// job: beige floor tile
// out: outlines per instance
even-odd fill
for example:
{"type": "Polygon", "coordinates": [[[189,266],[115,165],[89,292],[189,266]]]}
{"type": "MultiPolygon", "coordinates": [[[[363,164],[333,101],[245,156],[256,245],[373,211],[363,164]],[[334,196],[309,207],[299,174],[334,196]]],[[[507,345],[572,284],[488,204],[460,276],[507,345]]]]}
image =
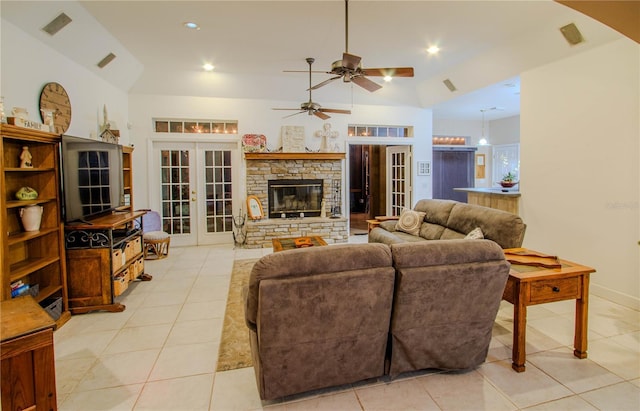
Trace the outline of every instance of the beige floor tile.
{"type": "Polygon", "coordinates": [[[126,323],[133,313],[134,310],[126,309],[124,312],[109,312],[99,311],[76,315],[72,316],[73,321],[70,321],[56,333],[61,336],[68,335],[76,336],[82,334],[87,334],[104,331],[119,330],[126,323]]]}
{"type": "Polygon", "coordinates": [[[623,381],[620,377],[610,372],[588,358],[584,359],[579,359],[574,356],[572,349],[566,348],[532,354],[526,359],[532,364],[570,389],[575,393],[581,393],[597,388],[617,383],[623,381]]]}
{"type": "Polygon", "coordinates": [[[307,399],[302,399],[298,401],[290,402],[286,402],[284,405],[284,409],[288,411],[333,411],[337,410],[344,411],[361,411],[362,409],[353,388],[349,390],[329,395],[324,395],[307,399]]]}
{"type": "Polygon", "coordinates": [[[257,410],[262,409],[262,403],[259,397],[254,374],[253,367],[239,369],[216,373],[213,389],[210,410],[213,411],[240,411],[257,410]]]}
{"type": "MultiPolygon", "coordinates": [[[[54,332],[54,351],[56,360],[61,359],[66,360],[76,358],[95,358],[99,357],[107,346],[118,333],[118,330],[105,331],[87,334],[69,335],[64,335],[60,336],[54,332]]],[[[70,321],[74,320],[73,316],[70,321]]]]}
{"type": "Polygon", "coordinates": [[[194,344],[170,347],[164,347],[161,351],[159,356],[149,377],[149,381],[176,378],[202,374],[211,374],[215,372],[215,366],[217,362],[218,349],[219,347],[218,343],[202,343],[200,344],[194,344]]]}
{"type": "Polygon", "coordinates": [[[148,410],[153,411],[165,410],[172,411],[207,411],[209,408],[210,398],[213,382],[213,374],[204,374],[195,376],[150,382],[146,383],[138,400],[134,409],[138,411],[148,410]]]}
{"type": "Polygon", "coordinates": [[[126,411],[133,410],[134,406],[143,387],[143,384],[132,384],[130,385],[73,393],[67,396],[58,411],[126,411]]]}
{"type": "Polygon", "coordinates": [[[183,305],[173,305],[149,307],[142,307],[135,310],[125,325],[125,327],[136,327],[152,325],[167,324],[173,324],[178,316],[183,305]]]}
{"type": "Polygon", "coordinates": [[[472,411],[480,409],[497,411],[502,410],[516,410],[516,405],[512,402],[477,371],[472,371],[463,373],[441,373],[419,378],[418,380],[430,395],[438,406],[443,410],[467,410],[472,411]]]}
{"type": "MultiPolygon", "coordinates": [[[[575,320],[573,314],[567,314],[565,315],[556,315],[546,318],[532,319],[534,320],[528,319],[527,324],[530,327],[544,334],[550,338],[566,346],[573,346],[574,342],[575,324],[575,320]]],[[[588,331],[588,340],[594,340],[604,337],[589,328],[588,331]]]]}
{"type": "Polygon", "coordinates": [[[515,372],[511,367],[511,360],[502,361],[483,364],[478,370],[483,375],[496,387],[508,397],[518,407],[522,408],[539,404],[572,395],[572,392],[532,365],[528,364],[525,372],[519,373],[515,372]]]}
{"type": "Polygon", "coordinates": [[[600,410],[607,411],[636,411],[640,409],[640,388],[628,382],[624,382],[618,384],[602,388],[581,394],[581,397],[593,405],[600,410]]]}
{"type": "Polygon", "coordinates": [[[635,378],[637,379],[630,380],[629,382],[640,388],[640,378],[635,378]]]}
{"type": "MultiPolygon", "coordinates": [[[[526,330],[526,350],[527,354],[563,347],[565,345],[560,342],[555,340],[544,333],[533,327],[527,325],[526,330]]],[[[492,335],[500,342],[509,347],[513,347],[513,334],[511,333],[502,333],[492,335]]],[[[513,331],[513,325],[514,324],[502,321],[497,321],[497,325],[502,327],[506,330],[513,331]]]]}
{"type": "Polygon", "coordinates": [[[640,352],[632,350],[618,343],[612,337],[591,342],[588,348],[588,355],[590,359],[603,367],[626,380],[634,379],[640,377],[640,352]]]}
{"type": "Polygon", "coordinates": [[[143,307],[161,306],[182,304],[185,302],[190,290],[188,289],[182,289],[175,292],[169,291],[159,292],[155,291],[151,293],[146,294],[143,303],[143,307]]]}
{"type": "MultiPolygon", "coordinates": [[[[196,281],[187,298],[185,303],[194,303],[216,301],[222,301],[225,305],[228,294],[229,279],[225,279],[224,281],[218,281],[219,285],[212,285],[208,282],[204,284],[200,284],[196,281]]],[[[219,278],[218,276],[210,278],[219,278]]]]}
{"type": "Polygon", "coordinates": [[[161,292],[179,292],[184,293],[190,291],[197,276],[189,277],[185,277],[178,279],[172,277],[176,276],[167,276],[167,277],[155,283],[154,293],[161,292]]]}
{"type": "Polygon", "coordinates": [[[184,345],[196,343],[211,342],[219,342],[222,329],[223,319],[219,318],[210,319],[180,322],[175,323],[168,337],[165,345],[169,346],[184,345]]]}
{"type": "Polygon", "coordinates": [[[505,345],[499,341],[495,338],[492,338],[489,346],[489,350],[487,355],[486,362],[498,361],[503,360],[510,359],[512,356],[512,351],[511,347],[505,345]]]}
{"type": "Polygon", "coordinates": [[[526,411],[570,411],[597,411],[598,409],[593,406],[583,399],[577,395],[566,397],[558,400],[552,401],[532,407],[526,408],[526,411]]]}
{"type": "Polygon", "coordinates": [[[638,323],[634,323],[616,317],[607,312],[601,313],[590,309],[588,319],[589,325],[589,329],[594,331],[603,336],[608,337],[634,332],[640,330],[640,326],[638,323]]]}
{"type": "MultiPolygon", "coordinates": [[[[394,381],[390,383],[378,384],[369,387],[365,386],[356,389],[356,394],[365,410],[369,411],[380,410],[436,410],[440,409],[429,395],[423,383],[417,378],[411,379],[394,381]]],[[[423,380],[428,377],[422,377],[423,380]]]]}
{"type": "Polygon", "coordinates": [[[56,389],[58,395],[72,392],[95,362],[96,358],[85,357],[87,358],[80,358],[65,360],[58,359],[55,363],[56,383],[56,389]]]}
{"type": "Polygon", "coordinates": [[[636,352],[640,352],[640,331],[636,331],[631,333],[613,337],[610,337],[610,340],[622,345],[627,348],[636,352]]]}
{"type": "Polygon", "coordinates": [[[191,321],[198,320],[218,318],[223,320],[226,306],[226,301],[216,300],[218,301],[203,302],[185,303],[177,319],[177,322],[191,321]]]}
{"type": "Polygon", "coordinates": [[[96,361],[73,392],[87,391],[104,388],[121,386],[142,383],[146,381],[159,354],[160,349],[121,353],[101,357],[96,361]]]}
{"type": "Polygon", "coordinates": [[[108,355],[118,353],[160,348],[163,346],[172,327],[172,324],[161,324],[157,325],[152,325],[137,327],[125,328],[121,329],[112,341],[103,352],[103,355],[108,355]]]}

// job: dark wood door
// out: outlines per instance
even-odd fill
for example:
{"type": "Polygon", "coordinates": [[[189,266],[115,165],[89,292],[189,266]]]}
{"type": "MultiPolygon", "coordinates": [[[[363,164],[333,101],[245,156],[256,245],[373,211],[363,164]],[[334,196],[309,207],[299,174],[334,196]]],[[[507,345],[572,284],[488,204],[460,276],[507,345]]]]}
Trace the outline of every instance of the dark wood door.
{"type": "Polygon", "coordinates": [[[467,202],[467,196],[465,192],[454,191],[453,188],[469,188],[475,186],[474,175],[474,157],[475,149],[471,149],[467,148],[463,149],[440,149],[434,147],[433,154],[433,198],[438,199],[449,199],[463,202],[467,202]]]}

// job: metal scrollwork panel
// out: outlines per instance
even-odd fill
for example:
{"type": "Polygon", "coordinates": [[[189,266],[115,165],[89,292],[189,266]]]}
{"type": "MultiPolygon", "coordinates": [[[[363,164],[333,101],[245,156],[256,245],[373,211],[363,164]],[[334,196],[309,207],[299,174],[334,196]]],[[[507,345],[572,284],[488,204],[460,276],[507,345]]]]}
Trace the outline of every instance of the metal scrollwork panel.
{"type": "Polygon", "coordinates": [[[76,230],[65,232],[65,237],[66,247],[69,249],[96,248],[109,248],[111,243],[108,232],[92,231],[76,230]]]}

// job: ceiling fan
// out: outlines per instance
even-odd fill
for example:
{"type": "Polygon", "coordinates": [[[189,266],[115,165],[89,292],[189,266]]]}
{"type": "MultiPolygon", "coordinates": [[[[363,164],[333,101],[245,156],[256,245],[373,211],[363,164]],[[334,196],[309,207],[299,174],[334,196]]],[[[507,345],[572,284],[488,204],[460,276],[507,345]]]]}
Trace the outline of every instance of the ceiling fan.
{"type": "Polygon", "coordinates": [[[299,114],[306,112],[310,115],[314,115],[324,120],[325,120],[331,117],[324,113],[351,114],[351,110],[331,109],[327,108],[323,108],[318,104],[312,101],[311,94],[312,93],[311,80],[312,72],[311,67],[315,59],[310,57],[305,59],[309,66],[309,90],[309,101],[301,104],[299,108],[295,108],[291,109],[287,108],[273,108],[273,110],[296,110],[299,112],[283,117],[286,118],[299,114]]]}
{"type": "Polygon", "coordinates": [[[348,0],[345,0],[345,51],[341,60],[337,60],[332,64],[331,69],[327,74],[333,74],[336,75],[310,88],[317,89],[335,80],[342,78],[344,82],[352,82],[365,89],[371,92],[373,92],[383,87],[365,76],[370,76],[413,77],[414,73],[413,67],[377,68],[363,68],[361,64],[361,57],[348,53],[348,0]]]}

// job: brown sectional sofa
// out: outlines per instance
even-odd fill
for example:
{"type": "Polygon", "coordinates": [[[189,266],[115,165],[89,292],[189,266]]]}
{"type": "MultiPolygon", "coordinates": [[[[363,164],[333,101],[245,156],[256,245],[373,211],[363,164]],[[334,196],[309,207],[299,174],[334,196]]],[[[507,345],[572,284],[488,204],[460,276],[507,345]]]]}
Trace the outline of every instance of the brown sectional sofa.
{"type": "Polygon", "coordinates": [[[477,227],[481,229],[485,238],[495,241],[504,249],[522,247],[526,226],[521,218],[514,214],[491,208],[448,200],[430,199],[423,199],[416,203],[414,210],[426,213],[418,235],[409,234],[396,230],[397,221],[393,220],[385,221],[369,233],[368,242],[375,243],[393,244],[407,242],[420,242],[426,240],[447,239],[461,239],[477,227]]]}
{"type": "Polygon", "coordinates": [[[253,268],[245,298],[245,318],[249,331],[255,375],[261,399],[268,400],[317,389],[347,384],[367,379],[427,368],[468,369],[477,366],[486,359],[493,324],[508,275],[509,266],[500,247],[489,240],[455,240],[396,244],[345,244],[284,251],[262,257],[253,268]]]}

